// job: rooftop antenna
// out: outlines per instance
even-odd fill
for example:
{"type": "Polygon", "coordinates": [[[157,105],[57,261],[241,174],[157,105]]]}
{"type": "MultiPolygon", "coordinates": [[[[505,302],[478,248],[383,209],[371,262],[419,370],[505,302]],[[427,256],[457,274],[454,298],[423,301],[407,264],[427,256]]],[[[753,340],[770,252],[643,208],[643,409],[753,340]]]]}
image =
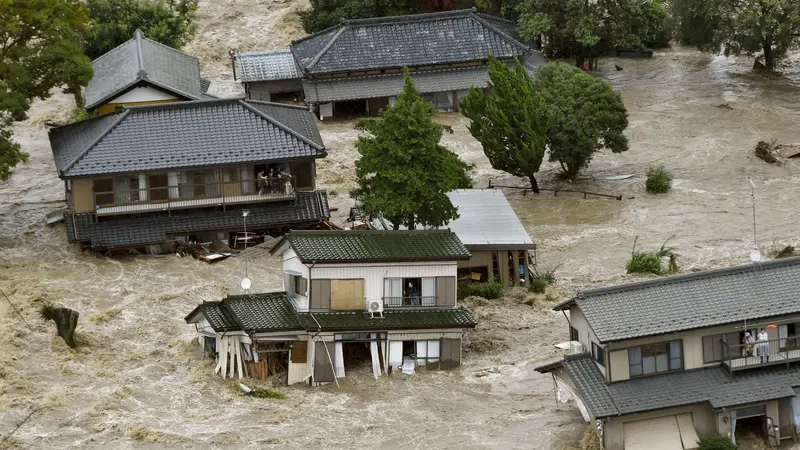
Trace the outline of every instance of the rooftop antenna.
{"type": "Polygon", "coordinates": [[[244,209],[242,210],[244,229],[244,239],[245,249],[244,254],[245,256],[244,261],[245,273],[245,277],[241,281],[241,287],[246,294],[248,293],[251,286],[251,281],[248,277],[248,264],[247,246],[248,238],[246,226],[246,219],[249,213],[249,209],[244,209]]]}
{"type": "Polygon", "coordinates": [[[755,250],[751,252],[750,257],[752,261],[758,263],[761,259],[761,254],[759,250],[757,238],[756,221],[756,213],[755,190],[755,185],[752,179],[748,176],[748,181],[751,187],[752,210],[753,212],[753,234],[754,240],[755,250]]]}

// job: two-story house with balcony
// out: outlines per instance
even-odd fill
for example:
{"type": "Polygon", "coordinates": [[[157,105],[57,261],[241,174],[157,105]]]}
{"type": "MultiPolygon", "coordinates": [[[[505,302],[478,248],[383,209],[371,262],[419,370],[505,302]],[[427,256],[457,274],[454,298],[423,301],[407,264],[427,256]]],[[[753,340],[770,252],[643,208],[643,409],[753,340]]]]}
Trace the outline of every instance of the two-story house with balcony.
{"type": "Polygon", "coordinates": [[[202,303],[185,318],[187,323],[195,324],[208,353],[217,357],[217,371],[226,376],[261,378],[286,367],[288,385],[307,381],[313,384],[337,382],[351,370],[370,363],[373,376],[401,371],[410,373],[420,366],[429,370],[454,368],[460,365],[462,331],[475,326],[474,316],[457,304],[456,279],[458,261],[469,260],[470,253],[450,230],[392,231],[302,231],[292,230],[271,251],[283,259],[284,292],[230,296],[221,301],[202,303]]]}
{"type": "Polygon", "coordinates": [[[680,275],[586,291],[553,308],[568,314],[572,351],[563,360],[536,368],[539,372],[553,374],[559,400],[575,400],[587,421],[597,426],[607,450],[678,450],[695,448],[698,438],[716,435],[726,436],[735,441],[745,430],[759,434],[771,445],[795,437],[800,420],[800,402],[796,395],[800,387],[800,348],[796,335],[800,328],[800,258],[789,258],[735,267],[680,275]],[[748,332],[757,342],[745,340],[748,332]]]}
{"type": "Polygon", "coordinates": [[[132,106],[150,104],[209,99],[214,98],[206,93],[211,83],[201,78],[199,62],[197,58],[145,37],[141,30],[136,30],[132,38],[93,61],[93,76],[86,87],[84,108],[88,111],[106,114],[124,106],[132,106]]]}
{"type": "Polygon", "coordinates": [[[248,98],[271,101],[295,101],[304,99],[317,110],[320,118],[357,114],[376,115],[379,110],[394,103],[404,84],[403,69],[407,67],[417,89],[440,110],[458,111],[458,102],[467,94],[469,87],[486,88],[488,80],[488,54],[511,64],[516,57],[531,72],[547,61],[534,44],[523,39],[511,21],[479,13],[474,9],[411,15],[351,20],[343,20],[340,24],[293,42],[288,50],[239,53],[234,56],[234,76],[241,80],[248,98]]]}
{"type": "Polygon", "coordinates": [[[48,133],[58,175],[64,180],[67,208],[65,218],[68,239],[99,250],[123,247],[143,247],[181,240],[204,241],[225,240],[229,234],[244,229],[242,209],[248,209],[247,228],[253,231],[281,232],[293,227],[316,224],[329,216],[326,194],[315,190],[315,159],[327,156],[313,113],[304,107],[236,99],[200,100],[141,106],[125,106],[107,114],[53,129],[48,133]]]}

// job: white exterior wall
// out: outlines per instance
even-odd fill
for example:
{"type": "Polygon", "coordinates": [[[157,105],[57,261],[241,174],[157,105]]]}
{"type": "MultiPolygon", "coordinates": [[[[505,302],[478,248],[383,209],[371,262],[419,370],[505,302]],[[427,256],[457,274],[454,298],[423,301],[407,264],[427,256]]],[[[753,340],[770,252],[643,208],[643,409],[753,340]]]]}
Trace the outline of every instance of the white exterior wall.
{"type": "MultiPolygon", "coordinates": [[[[318,264],[311,269],[311,279],[364,279],[365,310],[370,301],[377,301],[382,304],[382,299],[384,295],[384,278],[413,278],[457,276],[457,265],[454,261],[439,263],[391,263],[369,264],[318,264]]],[[[308,303],[306,298],[306,309],[308,303]]]]}
{"type": "MultiPolygon", "coordinates": [[[[570,325],[578,331],[579,342],[581,343],[585,352],[591,355],[592,349],[592,341],[602,347],[606,347],[600,344],[596,336],[582,312],[577,306],[574,305],[570,307],[570,325]]],[[[599,370],[605,374],[607,379],[609,378],[605,367],[597,364],[599,370]]],[[[606,348],[606,366],[608,366],[608,351],[606,348]]]]}
{"type": "Polygon", "coordinates": [[[177,97],[165,92],[150,86],[144,86],[135,88],[111,100],[106,103],[130,103],[156,101],[173,100],[179,99],[177,97]]]}
{"type": "MultiPolygon", "coordinates": [[[[302,274],[302,277],[309,280],[309,268],[298,259],[295,253],[289,246],[282,255],[283,259],[283,270],[284,274],[288,271],[294,272],[302,274]]],[[[308,311],[309,307],[309,300],[307,296],[301,295],[296,295],[292,297],[296,304],[298,311],[308,311]]],[[[287,290],[286,285],[283,290],[287,290]]]]}

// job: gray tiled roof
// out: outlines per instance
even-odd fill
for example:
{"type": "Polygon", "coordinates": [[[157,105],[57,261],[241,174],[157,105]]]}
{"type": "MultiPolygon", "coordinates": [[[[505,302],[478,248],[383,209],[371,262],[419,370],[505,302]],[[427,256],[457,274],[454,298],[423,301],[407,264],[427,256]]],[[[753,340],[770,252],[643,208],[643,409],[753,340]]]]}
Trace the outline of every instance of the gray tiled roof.
{"type": "Polygon", "coordinates": [[[124,108],[116,114],[102,116],[51,130],[50,141],[56,165],[62,177],[88,176],[100,174],[143,172],[158,170],[281,160],[296,158],[318,158],[326,155],[313,115],[307,108],[289,105],[266,104],[237,99],[205,100],[124,108]]]}
{"type": "Polygon", "coordinates": [[[200,99],[203,91],[200,76],[199,61],[194,57],[152,40],[145,38],[141,31],[137,30],[133,38],[98,58],[92,62],[94,73],[86,88],[85,109],[93,109],[141,82],[146,82],[184,98],[194,100],[200,99]]]}
{"type": "MultiPolygon", "coordinates": [[[[72,242],[82,242],[97,248],[112,248],[137,246],[163,243],[171,235],[177,235],[207,231],[227,231],[240,229],[242,218],[241,209],[230,208],[224,211],[184,210],[172,211],[171,215],[161,213],[129,215],[104,218],[97,222],[93,220],[95,214],[75,214],[66,217],[68,240],[72,242]]],[[[278,202],[249,205],[248,228],[257,229],[316,223],[330,216],[326,195],[323,191],[306,194],[298,194],[297,202],[278,202]]]]}
{"type": "Polygon", "coordinates": [[[317,331],[321,329],[330,331],[387,330],[423,328],[472,328],[477,324],[470,312],[462,308],[457,308],[393,311],[385,311],[382,318],[374,318],[365,312],[298,312],[289,296],[284,292],[228,296],[220,302],[203,302],[184,318],[187,323],[197,323],[202,315],[217,332],[240,330],[251,332],[264,332],[298,330],[317,331]]]}
{"type": "MultiPolygon", "coordinates": [[[[794,396],[793,386],[800,386],[800,367],[794,365],[787,369],[784,365],[738,372],[732,379],[721,366],[637,378],[621,382],[607,383],[594,362],[588,355],[567,356],[561,366],[568,372],[585,404],[595,417],[607,417],[704,402],[709,402],[712,408],[721,408],[794,396]]],[[[551,371],[551,367],[541,371],[551,371]]]]}
{"type": "Polygon", "coordinates": [[[302,77],[302,73],[296,63],[293,55],[289,48],[280,50],[238,53],[236,57],[237,77],[243,82],[270,81],[292,79],[298,79],[302,77]]]}
{"type": "Polygon", "coordinates": [[[601,343],[725,324],[787,314],[800,313],[800,256],[735,267],[680,275],[581,292],[576,298],[558,305],[555,309],[566,309],[574,302],[579,307],[601,343]]]}
{"type": "Polygon", "coordinates": [[[304,263],[311,262],[335,262],[356,261],[363,262],[436,261],[446,261],[465,260],[470,258],[470,253],[459,240],[455,233],[448,230],[415,230],[411,231],[381,230],[355,230],[339,231],[317,230],[293,230],[285,235],[273,248],[273,252],[281,251],[288,244],[297,255],[298,259],[304,263]]]}
{"type": "Polygon", "coordinates": [[[490,52],[498,58],[510,58],[531,52],[531,46],[520,39],[511,22],[477,13],[472,10],[460,10],[426,14],[353,20],[347,20],[336,26],[292,43],[291,49],[299,66],[305,71],[314,74],[408,66],[419,66],[485,60],[490,52]]]}

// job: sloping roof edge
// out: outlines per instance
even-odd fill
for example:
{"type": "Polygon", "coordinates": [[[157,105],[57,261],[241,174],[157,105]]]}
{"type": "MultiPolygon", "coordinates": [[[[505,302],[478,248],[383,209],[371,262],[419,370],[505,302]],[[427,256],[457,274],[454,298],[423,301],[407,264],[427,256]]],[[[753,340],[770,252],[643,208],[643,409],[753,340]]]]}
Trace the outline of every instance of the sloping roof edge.
{"type": "Polygon", "coordinates": [[[89,150],[95,146],[101,140],[126,117],[130,114],[130,110],[125,109],[113,123],[102,132],[84,149],[58,172],[62,175],[68,171],[72,167],[83,157],[87,154],[89,150]]]}
{"type": "MultiPolygon", "coordinates": [[[[269,115],[251,106],[248,101],[243,100],[239,100],[239,103],[249,110],[261,117],[269,121],[285,131],[318,150],[324,151],[324,147],[295,131],[269,115]]],[[[266,104],[280,107],[289,106],[283,104],[267,102],[256,102],[260,104],[266,104]]],[[[309,110],[306,108],[301,106],[291,105],[295,109],[300,109],[309,110]]]]}

